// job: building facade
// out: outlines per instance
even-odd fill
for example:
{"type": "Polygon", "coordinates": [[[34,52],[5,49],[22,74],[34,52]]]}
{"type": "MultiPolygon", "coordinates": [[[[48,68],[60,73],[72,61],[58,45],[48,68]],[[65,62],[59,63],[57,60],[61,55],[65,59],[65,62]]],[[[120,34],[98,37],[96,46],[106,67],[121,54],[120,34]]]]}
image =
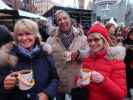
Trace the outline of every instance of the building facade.
{"type": "Polygon", "coordinates": [[[36,13],[40,15],[44,14],[45,12],[54,6],[54,2],[53,4],[50,0],[32,0],[32,4],[36,7],[36,13]]]}
{"type": "Polygon", "coordinates": [[[19,0],[3,0],[7,5],[14,9],[22,9],[23,7],[23,2],[22,2],[19,0]]]}
{"type": "Polygon", "coordinates": [[[73,7],[71,8],[75,7],[73,8],[78,8],[79,6],[77,1],[79,0],[32,0],[32,4],[37,8],[37,13],[42,15],[43,14],[47,11],[54,6],[68,7],[73,7]]]}
{"type": "Polygon", "coordinates": [[[79,4],[79,8],[81,9],[92,10],[93,2],[93,0],[78,0],[79,4]]]}
{"type": "Polygon", "coordinates": [[[14,9],[19,9],[31,12],[35,13],[36,11],[36,7],[32,4],[32,0],[3,0],[7,5],[14,9]]]}
{"type": "Polygon", "coordinates": [[[117,1],[118,0],[94,0],[94,8],[93,8],[97,17],[98,18],[103,21],[106,21],[110,19],[110,18],[115,16],[113,13],[113,9],[117,1]]]}

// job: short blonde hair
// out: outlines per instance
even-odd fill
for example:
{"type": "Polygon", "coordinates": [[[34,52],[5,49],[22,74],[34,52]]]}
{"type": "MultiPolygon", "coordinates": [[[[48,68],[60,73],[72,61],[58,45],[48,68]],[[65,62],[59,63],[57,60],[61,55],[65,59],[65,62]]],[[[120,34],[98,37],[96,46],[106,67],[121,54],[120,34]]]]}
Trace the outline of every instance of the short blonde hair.
{"type": "Polygon", "coordinates": [[[30,19],[21,19],[17,21],[14,27],[14,38],[16,39],[17,38],[17,34],[20,33],[31,33],[35,34],[36,37],[40,40],[41,40],[41,37],[39,31],[38,24],[34,21],[30,19]]]}

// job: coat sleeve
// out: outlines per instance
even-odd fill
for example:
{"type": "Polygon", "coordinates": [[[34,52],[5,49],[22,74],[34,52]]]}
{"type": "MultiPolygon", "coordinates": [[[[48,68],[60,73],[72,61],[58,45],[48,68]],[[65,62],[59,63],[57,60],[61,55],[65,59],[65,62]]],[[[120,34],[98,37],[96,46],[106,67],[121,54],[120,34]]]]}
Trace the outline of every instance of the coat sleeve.
{"type": "Polygon", "coordinates": [[[46,58],[48,59],[47,60],[49,64],[50,70],[50,74],[49,72],[50,78],[51,80],[49,85],[48,86],[44,91],[49,97],[54,98],[52,97],[56,96],[58,89],[59,80],[56,69],[54,65],[54,61],[52,57],[50,56],[46,58]]]}
{"type": "Polygon", "coordinates": [[[126,96],[127,92],[126,84],[125,65],[123,61],[113,61],[112,63],[113,68],[112,72],[111,77],[106,77],[105,80],[101,85],[103,89],[105,92],[106,93],[107,93],[116,100],[121,100],[126,96]]]}

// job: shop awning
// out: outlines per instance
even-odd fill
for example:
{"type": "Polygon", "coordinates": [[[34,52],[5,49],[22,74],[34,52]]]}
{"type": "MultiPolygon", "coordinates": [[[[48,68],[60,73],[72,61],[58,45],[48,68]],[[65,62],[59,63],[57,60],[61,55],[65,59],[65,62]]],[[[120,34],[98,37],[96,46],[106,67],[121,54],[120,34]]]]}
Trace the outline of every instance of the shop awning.
{"type": "Polygon", "coordinates": [[[15,10],[10,7],[5,3],[1,0],[0,1],[0,18],[24,18],[22,17],[36,19],[45,20],[46,22],[47,18],[44,17],[36,14],[33,14],[33,13],[21,10],[15,10]]]}
{"type": "Polygon", "coordinates": [[[31,13],[26,11],[20,10],[18,10],[18,13],[20,17],[26,17],[36,19],[45,20],[46,22],[47,18],[44,17],[36,14],[31,13]]]}

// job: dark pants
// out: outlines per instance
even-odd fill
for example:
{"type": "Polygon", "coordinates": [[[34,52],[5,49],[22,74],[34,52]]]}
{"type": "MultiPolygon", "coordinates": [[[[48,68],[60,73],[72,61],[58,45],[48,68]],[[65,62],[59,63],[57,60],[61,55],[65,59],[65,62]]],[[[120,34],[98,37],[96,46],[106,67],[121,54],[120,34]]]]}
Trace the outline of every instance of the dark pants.
{"type": "MultiPolygon", "coordinates": [[[[70,92],[71,98],[73,100],[87,100],[88,98],[88,92],[86,88],[74,88],[73,90],[72,88],[71,94],[70,92]]],[[[65,100],[65,93],[58,93],[57,98],[56,96],[56,100],[65,100]]]]}
{"type": "Polygon", "coordinates": [[[56,97],[56,100],[65,100],[65,93],[61,92],[63,93],[58,93],[56,97]]]}
{"type": "Polygon", "coordinates": [[[71,92],[72,100],[87,100],[88,98],[88,90],[84,87],[80,88],[71,89],[73,90],[71,92]]]}

